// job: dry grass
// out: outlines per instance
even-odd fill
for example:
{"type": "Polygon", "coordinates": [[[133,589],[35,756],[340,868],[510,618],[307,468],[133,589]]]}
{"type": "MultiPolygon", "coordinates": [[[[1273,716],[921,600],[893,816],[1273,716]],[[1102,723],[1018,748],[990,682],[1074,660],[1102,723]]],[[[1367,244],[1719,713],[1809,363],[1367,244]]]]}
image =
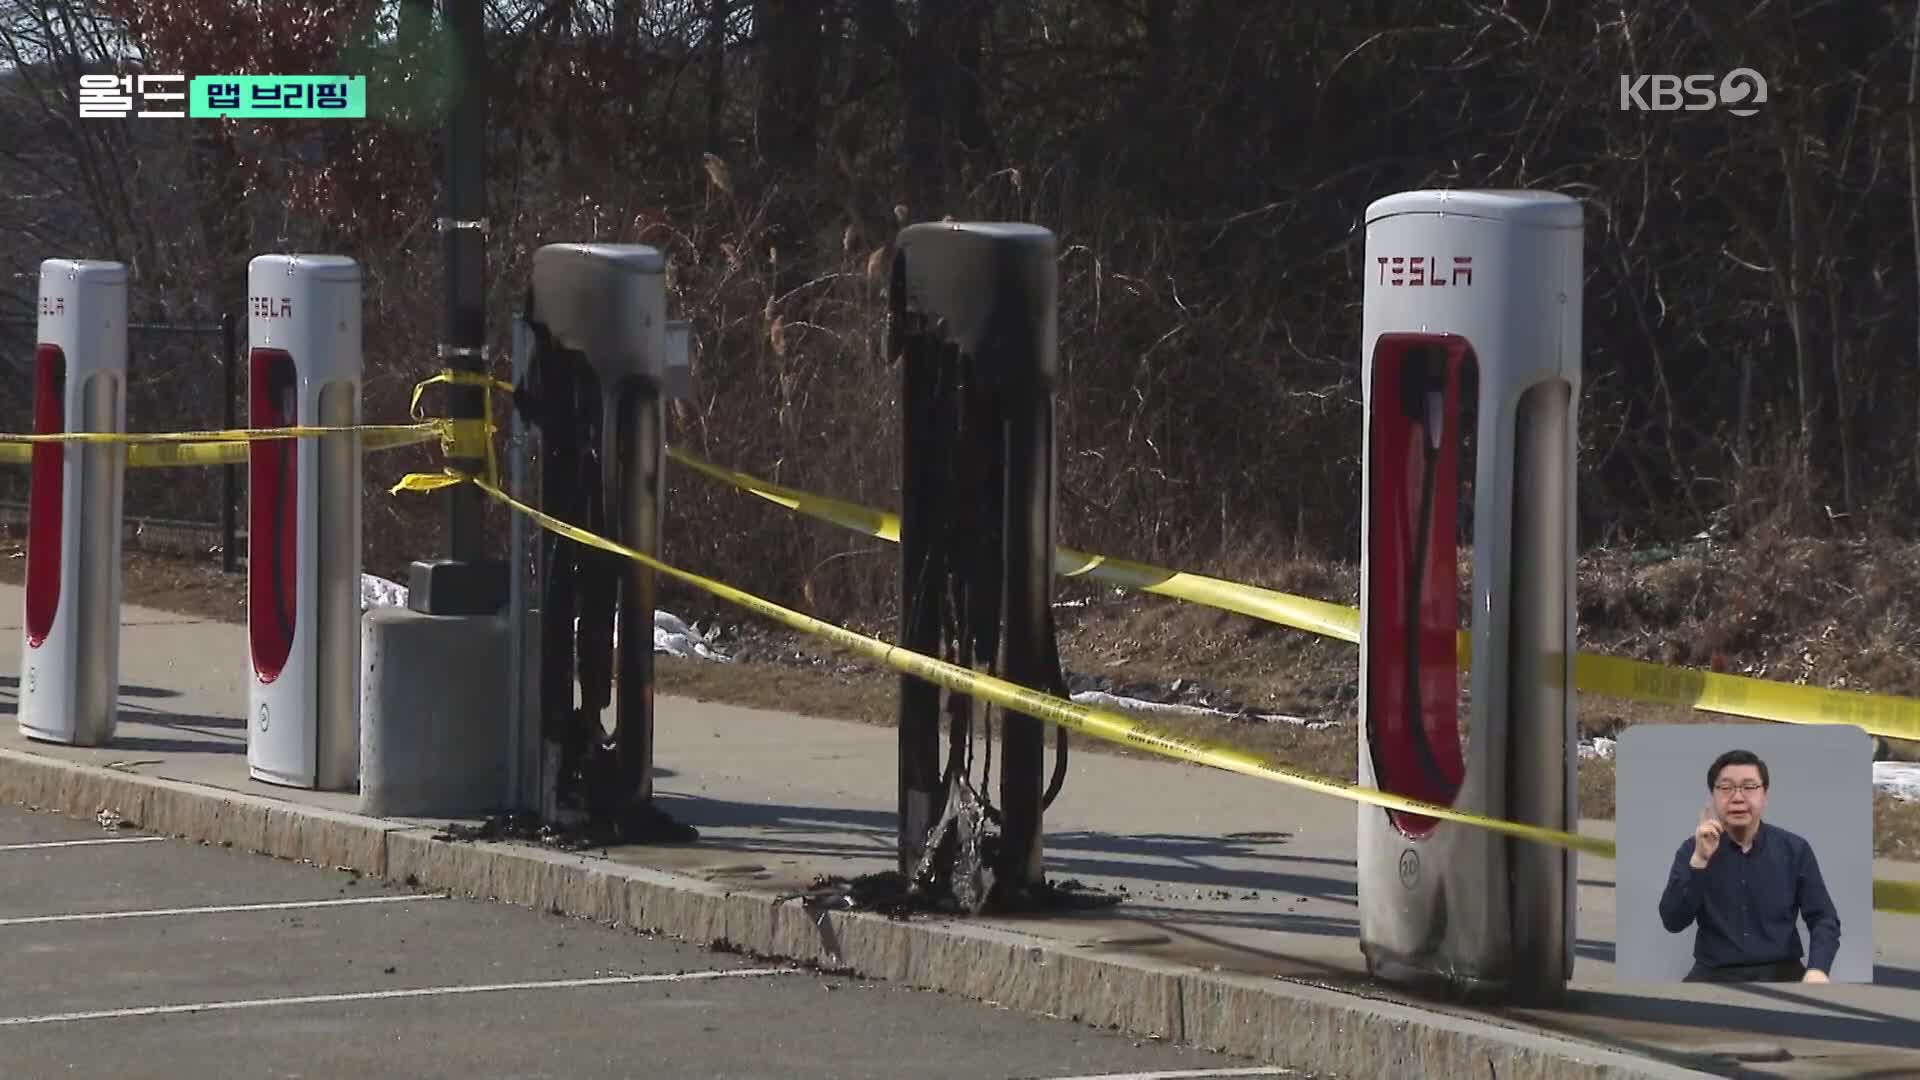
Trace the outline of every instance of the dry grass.
{"type": "Polygon", "coordinates": [[[1601,820],[1613,820],[1616,812],[1616,770],[1614,761],[1602,759],[1584,759],[1579,763],[1578,774],[1579,782],[1578,805],[1581,816],[1601,820]]]}
{"type": "MultiPolygon", "coordinates": [[[[123,550],[122,573],[123,602],[213,620],[239,623],[245,620],[245,574],[224,574],[218,558],[186,558],[171,553],[151,551],[129,545],[123,550]]],[[[22,584],[24,571],[24,544],[17,536],[0,540],[0,583],[22,584]]]]}
{"type": "Polygon", "coordinates": [[[1920,582],[1920,544],[1865,538],[1818,540],[1790,536],[1773,527],[1761,527],[1739,543],[1698,543],[1655,561],[1626,552],[1597,552],[1583,558],[1580,574],[1580,621],[1584,647],[1668,664],[1708,667],[1765,679],[1910,696],[1920,694],[1920,625],[1913,600],[1920,582]]]}

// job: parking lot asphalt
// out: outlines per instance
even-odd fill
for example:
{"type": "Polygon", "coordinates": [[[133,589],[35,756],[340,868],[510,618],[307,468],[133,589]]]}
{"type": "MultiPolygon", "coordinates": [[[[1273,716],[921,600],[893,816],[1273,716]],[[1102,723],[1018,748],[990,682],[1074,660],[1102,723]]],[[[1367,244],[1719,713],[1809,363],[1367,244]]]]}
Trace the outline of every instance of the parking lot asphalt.
{"type": "Polygon", "coordinates": [[[457,899],[327,869],[6,806],[0,812],[0,1069],[8,1078],[71,1077],[449,1077],[1036,1078],[1184,1078],[1303,1075],[938,995],[829,975],[505,905],[457,899]]]}

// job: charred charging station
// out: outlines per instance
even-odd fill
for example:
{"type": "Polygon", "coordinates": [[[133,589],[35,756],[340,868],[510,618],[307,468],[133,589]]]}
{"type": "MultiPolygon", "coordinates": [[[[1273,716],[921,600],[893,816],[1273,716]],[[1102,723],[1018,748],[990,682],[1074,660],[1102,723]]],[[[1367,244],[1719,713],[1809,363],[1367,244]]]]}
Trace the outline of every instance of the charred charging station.
{"type": "MultiPolygon", "coordinates": [[[[1574,654],[1574,500],[1582,309],[1582,207],[1568,196],[1530,191],[1415,191],[1380,199],[1367,209],[1363,332],[1364,438],[1359,783],[1472,812],[1566,830],[1576,824],[1574,697],[1568,667],[1574,654]],[[1458,648],[1462,599],[1470,614],[1469,734],[1462,753],[1459,698],[1469,658],[1458,648]],[[1472,550],[1470,583],[1458,580],[1463,547],[1472,550]]],[[[1468,994],[1559,995],[1572,971],[1576,877],[1571,853],[1474,827],[1362,805],[1357,813],[1361,947],[1373,974],[1396,982],[1440,984],[1468,994]]]]}
{"type": "MultiPolygon", "coordinates": [[[[925,223],[899,233],[890,286],[890,355],[900,364],[902,389],[901,644],[906,648],[1065,697],[1052,614],[1055,493],[1054,389],[1057,376],[1056,245],[1052,232],[1034,225],[1004,223],[925,223]]],[[[1000,718],[1000,806],[985,801],[995,742],[986,704],[903,674],[899,702],[899,870],[916,887],[975,911],[1025,907],[1044,886],[1042,815],[1059,791],[1067,763],[1066,731],[1060,728],[1052,785],[1044,792],[1044,730],[1041,721],[1013,712],[1000,718]],[[971,781],[977,751],[984,758],[980,788],[971,781]],[[946,765],[941,764],[941,718],[946,718],[946,765]]]]}
{"type": "MultiPolygon", "coordinates": [[[[20,732],[31,739],[95,747],[110,741],[117,723],[121,526],[125,455],[121,445],[47,442],[32,444],[21,679],[18,708],[20,732]]],[[[33,397],[36,434],[126,431],[127,271],[117,262],[52,259],[41,264],[33,397]]]]}
{"type": "MultiPolygon", "coordinates": [[[[649,555],[659,555],[665,486],[665,406],[685,372],[685,326],[666,319],[665,258],[651,246],[561,243],[537,250],[524,314],[515,327],[515,438],[512,484],[544,512],[649,555]]],[[[514,804],[557,826],[592,826],[629,842],[688,842],[698,834],[654,806],[652,784],[654,712],[653,634],[656,574],[642,563],[547,532],[517,514],[513,521],[511,595],[514,804]],[[612,706],[610,730],[602,715],[612,706]]]]}
{"type": "MultiPolygon", "coordinates": [[[[352,791],[358,781],[360,692],[361,453],[357,433],[251,442],[248,471],[248,636],[253,677],[249,683],[248,761],[252,778],[278,785],[352,791]]],[[[277,254],[258,256],[249,263],[249,427],[351,426],[361,422],[361,275],[356,262],[342,256],[277,254]]]]}

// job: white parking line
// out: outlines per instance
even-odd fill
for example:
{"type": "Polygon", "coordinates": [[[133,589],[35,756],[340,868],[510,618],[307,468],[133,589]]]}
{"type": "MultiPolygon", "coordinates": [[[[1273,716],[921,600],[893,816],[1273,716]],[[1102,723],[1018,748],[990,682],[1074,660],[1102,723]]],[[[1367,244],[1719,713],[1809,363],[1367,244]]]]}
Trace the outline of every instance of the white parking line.
{"type": "Polygon", "coordinates": [[[99,838],[76,840],[32,842],[17,843],[0,845],[0,852],[18,851],[88,846],[154,842],[168,839],[161,836],[138,836],[134,837],[99,838]]]}
{"type": "Polygon", "coordinates": [[[511,991],[596,987],[779,975],[798,971],[792,968],[767,968],[642,975],[614,976],[496,984],[464,985],[223,1001],[10,1017],[0,1018],[0,1026],[15,1026],[288,1006],[511,991]]]}
{"type": "Polygon", "coordinates": [[[1097,1076],[1048,1076],[1048,1080],[1187,1080],[1191,1078],[1198,1080],[1212,1076],[1299,1076],[1292,1068],[1282,1068],[1277,1065],[1255,1065],[1249,1068],[1176,1068],[1171,1072],[1103,1072],[1097,1076]]]}
{"type": "Polygon", "coordinates": [[[6,926],[167,916],[228,913],[422,901],[446,899],[447,894],[358,897],[337,899],[159,909],[13,917],[0,918],[0,926],[6,926]]]}
{"type": "Polygon", "coordinates": [[[1279,1077],[1299,1075],[1292,1070],[1275,1066],[1256,1066],[1239,1068],[1182,1070],[1141,1073],[1137,1072],[1048,1078],[1048,1080],[1182,1080],[1208,1078],[1243,1077],[1279,1077]]]}

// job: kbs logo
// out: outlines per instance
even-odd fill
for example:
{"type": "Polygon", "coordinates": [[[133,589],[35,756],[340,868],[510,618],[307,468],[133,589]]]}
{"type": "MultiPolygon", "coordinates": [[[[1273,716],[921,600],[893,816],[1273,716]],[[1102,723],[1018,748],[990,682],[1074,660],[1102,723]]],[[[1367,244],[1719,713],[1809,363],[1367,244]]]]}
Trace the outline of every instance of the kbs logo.
{"type": "Polygon", "coordinates": [[[265,296],[251,296],[250,302],[252,316],[265,319],[286,318],[291,317],[291,305],[290,298],[284,297],[276,298],[265,296]]]}
{"type": "Polygon", "coordinates": [[[1620,76],[1620,109],[1624,111],[1704,111],[1721,107],[1733,115],[1744,117],[1756,115],[1758,106],[1768,100],[1768,86],[1764,77],[1751,68],[1737,68],[1720,77],[1702,74],[1682,76],[1662,75],[1620,76]]]}
{"type": "Polygon", "coordinates": [[[43,295],[40,299],[40,314],[47,316],[58,316],[64,314],[65,306],[64,296],[47,296],[43,295]]]}
{"type": "Polygon", "coordinates": [[[1473,279],[1472,256],[1452,256],[1450,271],[1441,265],[1441,260],[1432,256],[1376,256],[1380,285],[1395,287],[1436,287],[1471,286],[1473,279]]]}

